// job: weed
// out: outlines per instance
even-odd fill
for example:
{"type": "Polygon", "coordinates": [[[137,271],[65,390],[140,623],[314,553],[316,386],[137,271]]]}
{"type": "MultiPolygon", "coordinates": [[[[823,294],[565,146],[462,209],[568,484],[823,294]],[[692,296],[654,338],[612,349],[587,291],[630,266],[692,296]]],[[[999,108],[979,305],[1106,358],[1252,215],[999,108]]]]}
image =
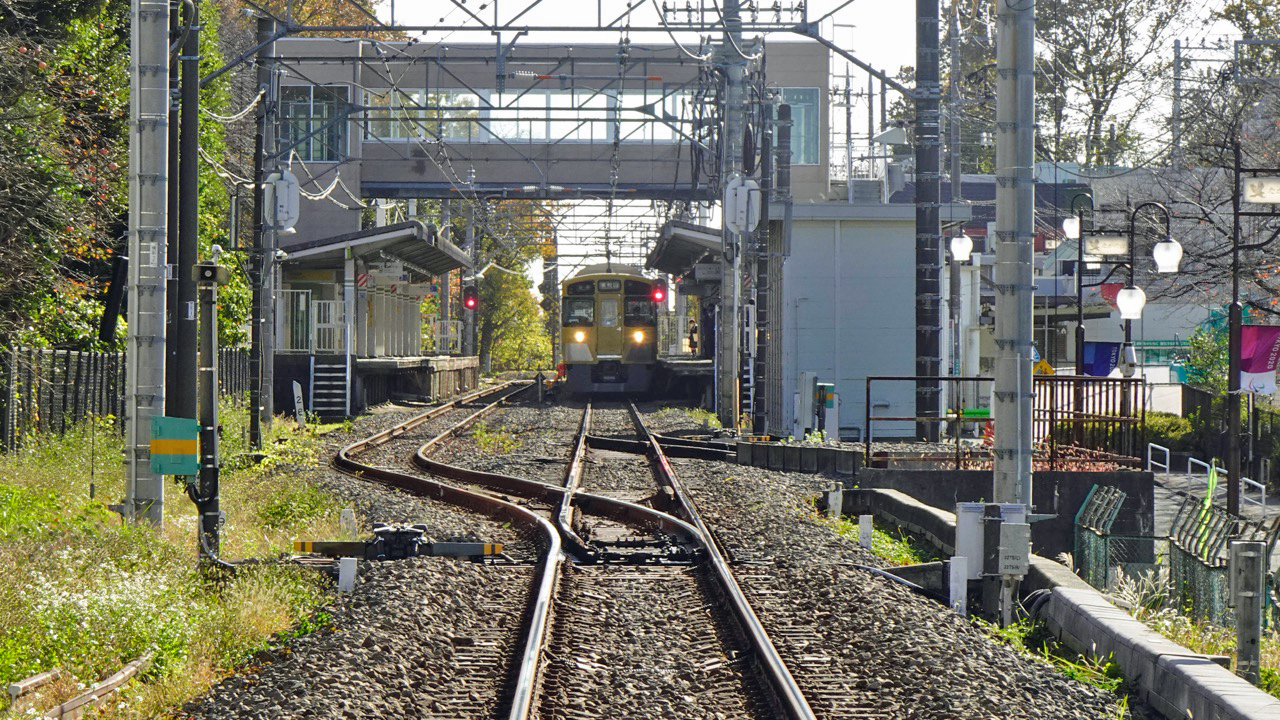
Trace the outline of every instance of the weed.
{"type": "MultiPolygon", "coordinates": [[[[146,682],[130,685],[121,700],[130,715],[154,717],[200,693],[276,633],[306,634],[324,620],[314,610],[328,598],[327,582],[310,571],[267,564],[243,567],[234,577],[210,578],[197,565],[194,534],[198,519],[193,506],[178,494],[171,494],[162,530],[126,525],[103,505],[125,494],[120,437],[110,418],[73,427],[65,435],[29,437],[20,450],[0,457],[0,572],[7,578],[0,591],[0,686],[57,666],[72,676],[65,692],[119,670],[122,663],[153,649],[157,655],[146,682]]],[[[225,466],[221,478],[222,507],[230,513],[222,553],[229,558],[272,555],[287,551],[299,530],[320,538],[337,535],[337,504],[294,468],[315,466],[319,445],[315,437],[284,418],[270,426],[262,463],[253,464],[242,429],[248,426],[245,406],[223,403],[223,450],[244,460],[238,469],[225,466]],[[289,472],[271,472],[272,467],[289,467],[289,472]]],[[[7,697],[0,696],[0,712],[6,707],[7,697]]],[[[45,697],[44,703],[66,698],[45,697]]]]}
{"type": "Polygon", "coordinates": [[[486,453],[501,454],[510,454],[520,447],[520,441],[507,431],[490,429],[486,423],[480,422],[475,425],[472,430],[472,435],[481,451],[486,453]]]}

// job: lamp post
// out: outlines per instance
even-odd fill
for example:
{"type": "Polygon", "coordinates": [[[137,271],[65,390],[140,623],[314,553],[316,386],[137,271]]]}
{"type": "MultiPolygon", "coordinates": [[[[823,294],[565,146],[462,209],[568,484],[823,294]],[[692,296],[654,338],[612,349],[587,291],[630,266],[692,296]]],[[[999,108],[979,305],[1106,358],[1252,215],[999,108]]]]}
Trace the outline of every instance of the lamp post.
{"type": "Polygon", "coordinates": [[[1148,208],[1154,208],[1164,215],[1165,238],[1157,243],[1151,252],[1159,273],[1177,273],[1183,252],[1181,245],[1171,238],[1171,213],[1162,203],[1151,201],[1140,204],[1130,212],[1127,236],[1101,236],[1097,238],[1100,254],[1107,254],[1107,246],[1115,247],[1123,241],[1128,258],[1126,263],[1120,263],[1099,283],[1083,284],[1081,276],[1084,260],[1084,210],[1093,210],[1092,199],[1086,195],[1078,195],[1073,199],[1071,208],[1075,215],[1064,220],[1063,228],[1065,236],[1077,240],[1077,290],[1076,371],[1079,376],[1084,374],[1083,354],[1085,335],[1083,324],[1083,288],[1104,284],[1118,268],[1126,267],[1128,275],[1127,284],[1117,295],[1116,304],[1125,323],[1121,370],[1124,377],[1131,377],[1136,369],[1136,354],[1132,342],[1132,320],[1140,319],[1146,300],[1145,292],[1134,284],[1137,245],[1136,223],[1139,213],[1148,208]]]}
{"type": "MultiPolygon", "coordinates": [[[[951,326],[951,376],[965,375],[962,371],[960,318],[961,284],[960,264],[969,262],[973,247],[973,240],[965,234],[962,228],[950,240],[949,245],[951,254],[949,315],[951,326]]],[[[962,392],[959,386],[953,385],[955,397],[950,397],[950,404],[958,415],[962,406],[961,399],[962,392]]]]}
{"type": "Polygon", "coordinates": [[[1276,217],[1280,215],[1275,208],[1280,202],[1280,169],[1242,168],[1242,151],[1238,141],[1233,146],[1233,168],[1231,286],[1231,302],[1228,315],[1229,329],[1228,348],[1229,364],[1228,375],[1226,459],[1227,467],[1227,512],[1239,516],[1239,510],[1242,470],[1241,456],[1242,432],[1240,414],[1242,347],[1242,306],[1240,300],[1240,250],[1259,250],[1270,244],[1271,240],[1241,245],[1241,217],[1276,217]],[[1268,212],[1242,210],[1241,206],[1246,200],[1253,204],[1271,204],[1272,210],[1268,212]],[[1249,174],[1247,188],[1242,188],[1242,177],[1249,174]]]}
{"type": "Polygon", "coordinates": [[[1163,214],[1165,222],[1165,238],[1156,244],[1152,252],[1159,273],[1176,273],[1183,253],[1181,246],[1171,236],[1171,215],[1167,207],[1158,202],[1151,201],[1140,204],[1130,212],[1129,237],[1128,285],[1117,294],[1116,302],[1122,318],[1125,322],[1121,373],[1130,378],[1136,370],[1136,354],[1132,341],[1132,320],[1141,319],[1142,310],[1146,302],[1145,292],[1134,284],[1136,252],[1136,221],[1139,214],[1144,208],[1153,208],[1163,214]]]}
{"type": "Polygon", "coordinates": [[[1084,376],[1084,349],[1085,337],[1083,295],[1084,245],[1085,211],[1092,213],[1094,207],[1091,195],[1080,193],[1072,199],[1070,210],[1075,216],[1064,219],[1063,225],[1064,236],[1076,240],[1077,248],[1075,272],[1076,286],[1076,316],[1077,324],[1075,330],[1075,373],[1078,378],[1084,376]]]}

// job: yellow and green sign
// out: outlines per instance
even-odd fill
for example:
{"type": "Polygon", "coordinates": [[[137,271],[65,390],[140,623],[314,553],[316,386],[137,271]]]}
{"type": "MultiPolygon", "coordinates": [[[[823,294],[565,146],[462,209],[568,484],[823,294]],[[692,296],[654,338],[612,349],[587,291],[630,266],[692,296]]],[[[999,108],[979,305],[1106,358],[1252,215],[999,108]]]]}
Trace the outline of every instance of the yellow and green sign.
{"type": "Polygon", "coordinates": [[[161,475],[193,476],[198,474],[200,468],[198,443],[199,423],[196,419],[160,416],[152,416],[150,453],[152,474],[161,475]]]}

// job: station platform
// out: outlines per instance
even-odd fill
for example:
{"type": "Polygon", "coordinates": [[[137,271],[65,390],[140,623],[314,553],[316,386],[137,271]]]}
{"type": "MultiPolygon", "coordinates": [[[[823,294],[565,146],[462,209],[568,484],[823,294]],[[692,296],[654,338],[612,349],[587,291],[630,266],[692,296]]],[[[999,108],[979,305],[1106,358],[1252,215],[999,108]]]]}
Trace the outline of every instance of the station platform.
{"type": "Polygon", "coordinates": [[[672,355],[659,358],[652,389],[655,394],[666,397],[681,397],[694,401],[701,401],[705,399],[714,383],[714,363],[712,359],[696,358],[689,356],[672,355]]]}

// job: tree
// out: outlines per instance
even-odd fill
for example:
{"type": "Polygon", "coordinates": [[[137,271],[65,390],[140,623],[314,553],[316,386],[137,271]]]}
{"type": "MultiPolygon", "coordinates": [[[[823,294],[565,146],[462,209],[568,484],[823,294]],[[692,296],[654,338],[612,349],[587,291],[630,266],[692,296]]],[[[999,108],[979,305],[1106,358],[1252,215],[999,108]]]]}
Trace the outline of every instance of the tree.
{"type": "Polygon", "coordinates": [[[1136,154],[1140,162],[1162,154],[1166,143],[1148,144],[1151,139],[1142,137],[1141,125],[1152,120],[1167,83],[1173,35],[1184,29],[1190,5],[1179,0],[1096,0],[1088,3],[1048,0],[1037,5],[1037,38],[1043,50],[1038,62],[1038,80],[1050,82],[1041,96],[1050,102],[1041,104],[1057,137],[1064,139],[1055,148],[1043,147],[1043,153],[1059,161],[1076,161],[1087,167],[1115,165],[1121,153],[1136,154]]]}
{"type": "Polygon", "coordinates": [[[551,341],[542,319],[542,312],[531,294],[532,282],[525,274],[533,260],[543,254],[553,235],[550,211],[538,201],[509,200],[493,203],[473,200],[464,202],[455,214],[453,237],[465,237],[465,219],[469,211],[474,213],[477,236],[477,271],[484,271],[478,282],[480,309],[478,316],[479,353],[483,366],[495,369],[526,369],[549,367],[551,359],[551,341]]]}
{"type": "Polygon", "coordinates": [[[1223,394],[1227,388],[1228,361],[1227,346],[1227,329],[1224,323],[1200,326],[1188,340],[1189,357],[1186,363],[1188,384],[1207,390],[1217,396],[1223,394]]]}
{"type": "Polygon", "coordinates": [[[94,347],[94,334],[82,335],[73,329],[86,325],[82,320],[64,322],[69,311],[83,319],[86,301],[92,304],[113,246],[123,233],[125,144],[127,125],[127,2],[1,0],[0,5],[0,50],[6,61],[0,68],[0,188],[0,270],[7,280],[0,288],[0,345],[23,343],[94,347]]]}

